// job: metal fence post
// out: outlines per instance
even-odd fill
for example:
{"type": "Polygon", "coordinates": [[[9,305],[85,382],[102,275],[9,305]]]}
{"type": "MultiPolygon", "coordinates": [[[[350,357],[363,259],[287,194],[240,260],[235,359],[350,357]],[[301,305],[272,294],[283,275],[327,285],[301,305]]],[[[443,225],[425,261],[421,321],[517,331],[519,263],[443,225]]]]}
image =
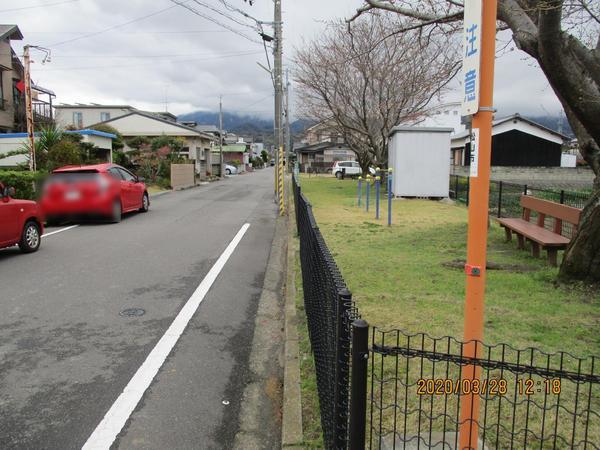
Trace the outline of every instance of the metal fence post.
{"type": "Polygon", "coordinates": [[[498,202],[498,206],[497,217],[500,218],[501,216],[502,198],[503,182],[499,180],[498,202]]]}
{"type": "Polygon", "coordinates": [[[388,171],[388,184],[387,182],[388,188],[388,226],[391,226],[392,216],[391,217],[392,205],[392,176],[393,178],[392,172],[392,168],[389,168],[388,171]]]}
{"type": "Polygon", "coordinates": [[[375,181],[375,185],[376,205],[376,219],[379,219],[380,213],[379,215],[380,205],[380,192],[381,178],[380,176],[376,176],[375,181]]]}
{"type": "Polygon", "coordinates": [[[366,321],[359,319],[352,323],[352,366],[351,389],[350,405],[349,436],[349,448],[352,450],[364,450],[365,446],[366,428],[367,392],[367,381],[369,352],[368,345],[368,325],[366,321]]]}
{"type": "Polygon", "coordinates": [[[459,176],[457,175],[455,175],[455,200],[458,201],[459,201],[459,176]]]}
{"type": "Polygon", "coordinates": [[[562,190],[560,192],[560,203],[563,204],[564,204],[565,198],[565,192],[566,191],[562,190]]]}
{"type": "Polygon", "coordinates": [[[348,404],[348,387],[350,336],[350,331],[348,322],[351,298],[351,292],[347,289],[343,289],[338,292],[336,334],[335,384],[334,405],[335,437],[334,439],[336,448],[345,448],[347,436],[348,404]]]}
{"type": "Polygon", "coordinates": [[[465,177],[467,178],[466,195],[466,204],[468,207],[469,203],[470,185],[470,177],[465,177]]]}
{"type": "Polygon", "coordinates": [[[371,176],[367,175],[366,186],[366,212],[370,211],[369,210],[370,191],[370,177],[371,176]]]}
{"type": "Polygon", "coordinates": [[[528,188],[526,183],[524,186],[524,189],[523,194],[526,195],[528,194],[528,188]]]}
{"type": "Polygon", "coordinates": [[[362,176],[359,176],[358,179],[358,191],[357,195],[358,203],[358,207],[362,206],[361,205],[362,189],[362,176]]]}

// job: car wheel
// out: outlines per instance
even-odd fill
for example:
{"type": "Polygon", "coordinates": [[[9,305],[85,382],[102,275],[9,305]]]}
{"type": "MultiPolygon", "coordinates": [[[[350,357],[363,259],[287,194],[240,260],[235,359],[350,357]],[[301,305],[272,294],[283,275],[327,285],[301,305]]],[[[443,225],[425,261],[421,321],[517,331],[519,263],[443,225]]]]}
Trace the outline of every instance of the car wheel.
{"type": "Polygon", "coordinates": [[[25,253],[29,253],[37,251],[39,247],[41,242],[40,229],[39,225],[33,221],[28,221],[24,226],[20,242],[18,244],[21,251],[25,253]]]}
{"type": "Polygon", "coordinates": [[[122,215],[122,210],[121,203],[118,199],[113,202],[112,208],[111,221],[113,223],[117,223],[121,221],[122,215]]]}
{"type": "Polygon", "coordinates": [[[140,208],[140,212],[148,212],[150,204],[148,193],[144,192],[142,200],[142,207],[140,208]]]}
{"type": "Polygon", "coordinates": [[[226,173],[227,175],[231,175],[231,170],[230,169],[226,169],[226,173]]]}
{"type": "Polygon", "coordinates": [[[342,177],[342,173],[339,171],[338,170],[335,174],[335,175],[337,179],[341,179],[342,177]]]}

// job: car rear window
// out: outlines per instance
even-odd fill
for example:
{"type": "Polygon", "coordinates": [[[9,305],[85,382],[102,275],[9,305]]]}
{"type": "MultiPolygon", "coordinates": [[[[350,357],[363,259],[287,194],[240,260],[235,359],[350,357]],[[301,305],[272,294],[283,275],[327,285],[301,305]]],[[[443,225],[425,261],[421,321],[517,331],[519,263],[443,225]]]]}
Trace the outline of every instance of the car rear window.
{"type": "Polygon", "coordinates": [[[91,181],[95,180],[100,174],[96,171],[73,171],[52,173],[48,178],[48,182],[52,183],[55,182],[59,182],[69,183],[91,181]]]}

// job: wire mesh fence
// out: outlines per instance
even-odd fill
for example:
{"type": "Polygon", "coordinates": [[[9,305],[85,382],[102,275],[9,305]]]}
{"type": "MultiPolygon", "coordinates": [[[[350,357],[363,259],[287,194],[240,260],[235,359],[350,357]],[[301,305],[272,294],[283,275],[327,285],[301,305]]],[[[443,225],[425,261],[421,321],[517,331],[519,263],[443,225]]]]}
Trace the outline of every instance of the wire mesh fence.
{"type": "Polygon", "coordinates": [[[314,357],[324,442],[327,448],[345,448],[348,440],[348,416],[350,373],[351,368],[350,359],[353,320],[359,319],[359,314],[337,266],[317,226],[312,210],[297,181],[294,176],[293,185],[297,228],[300,239],[300,254],[304,294],[304,303],[312,352],[314,357]]]}
{"type": "Polygon", "coordinates": [[[565,352],[547,353],[535,348],[517,349],[507,344],[487,345],[480,342],[465,343],[451,337],[435,338],[423,333],[409,334],[399,330],[386,331],[370,326],[362,319],[317,225],[311,207],[294,176],[293,187],[304,293],[304,302],[312,351],[315,363],[321,422],[325,448],[417,449],[421,448],[454,450],[459,448],[496,449],[518,448],[555,449],[598,449],[600,444],[600,376],[596,357],[580,358],[565,352]]]}
{"type": "Polygon", "coordinates": [[[384,331],[374,328],[372,332],[370,369],[369,448],[388,449],[426,448],[447,449],[461,449],[459,438],[460,426],[467,426],[469,434],[476,437],[478,448],[597,449],[600,442],[600,376],[595,357],[579,358],[564,352],[549,354],[534,348],[519,350],[505,344],[491,346],[476,342],[471,343],[471,351],[475,350],[477,358],[466,357],[468,344],[450,337],[434,338],[425,334],[406,334],[400,330],[384,331]],[[465,419],[461,409],[471,402],[473,396],[479,397],[479,414],[473,419],[465,419]]]}

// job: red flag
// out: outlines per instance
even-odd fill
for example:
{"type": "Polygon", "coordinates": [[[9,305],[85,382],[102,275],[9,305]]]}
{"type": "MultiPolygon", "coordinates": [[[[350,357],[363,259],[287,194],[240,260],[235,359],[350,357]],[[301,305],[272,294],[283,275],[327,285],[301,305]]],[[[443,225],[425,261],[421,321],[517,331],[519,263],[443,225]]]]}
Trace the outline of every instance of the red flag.
{"type": "Polygon", "coordinates": [[[22,93],[24,92],[25,88],[25,86],[23,80],[19,80],[15,85],[18,91],[22,93]]]}

